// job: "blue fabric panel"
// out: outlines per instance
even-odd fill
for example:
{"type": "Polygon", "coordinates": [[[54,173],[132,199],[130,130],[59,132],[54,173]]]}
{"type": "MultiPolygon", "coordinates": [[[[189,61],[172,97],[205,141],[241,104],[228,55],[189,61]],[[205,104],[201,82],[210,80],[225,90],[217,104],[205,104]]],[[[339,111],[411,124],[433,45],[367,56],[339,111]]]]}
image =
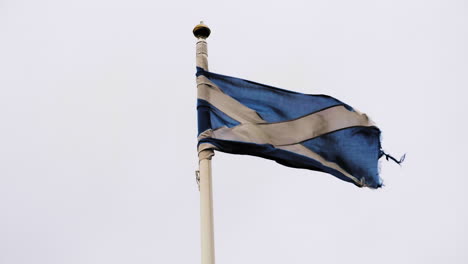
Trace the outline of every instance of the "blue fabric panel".
{"type": "Polygon", "coordinates": [[[204,131],[211,128],[211,120],[210,107],[209,105],[201,104],[200,103],[201,100],[198,100],[197,107],[197,111],[198,119],[197,117],[198,123],[198,135],[204,131]]]}
{"type": "Polygon", "coordinates": [[[307,169],[325,172],[333,175],[340,179],[354,184],[357,186],[354,181],[353,181],[338,171],[323,165],[315,160],[299,154],[292,152],[275,148],[274,146],[267,144],[258,144],[234,141],[222,140],[210,138],[199,140],[199,144],[207,142],[216,146],[220,151],[233,154],[239,154],[256,156],[272,160],[289,167],[307,169]]]}
{"type": "Polygon", "coordinates": [[[228,116],[205,100],[199,99],[197,101],[197,110],[202,112],[201,117],[199,115],[199,134],[209,128],[216,129],[223,126],[231,127],[239,125],[240,123],[228,116]],[[205,120],[202,120],[200,125],[200,119],[202,118],[205,120]],[[205,115],[208,110],[208,116],[205,115]]]}
{"type": "Polygon", "coordinates": [[[379,188],[382,184],[380,180],[377,161],[380,157],[380,130],[374,127],[352,127],[332,132],[313,139],[302,142],[301,144],[317,153],[327,160],[336,163],[349,173],[359,179],[364,178],[366,184],[374,188],[379,188]]]}
{"type": "Polygon", "coordinates": [[[344,105],[348,110],[352,111],[351,107],[332,97],[325,95],[308,95],[277,88],[245,80],[204,71],[203,69],[197,67],[197,76],[204,75],[214,83],[225,93],[246,106],[254,110],[265,120],[269,122],[279,122],[298,118],[323,109],[338,105],[344,105]]]}

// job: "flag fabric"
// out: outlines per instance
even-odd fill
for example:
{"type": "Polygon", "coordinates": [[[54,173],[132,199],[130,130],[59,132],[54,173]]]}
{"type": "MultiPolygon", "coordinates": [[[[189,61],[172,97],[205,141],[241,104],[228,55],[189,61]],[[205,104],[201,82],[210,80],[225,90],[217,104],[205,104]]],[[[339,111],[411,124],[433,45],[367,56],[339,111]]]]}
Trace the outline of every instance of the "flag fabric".
{"type": "Polygon", "coordinates": [[[360,187],[378,188],[382,186],[382,180],[379,175],[378,161],[385,154],[381,148],[380,138],[381,132],[367,116],[348,105],[330,96],[302,94],[257,83],[250,81],[209,72],[197,67],[198,100],[197,104],[198,120],[198,153],[209,148],[228,153],[251,155],[273,160],[286,166],[313,170],[328,173],[360,187]]]}

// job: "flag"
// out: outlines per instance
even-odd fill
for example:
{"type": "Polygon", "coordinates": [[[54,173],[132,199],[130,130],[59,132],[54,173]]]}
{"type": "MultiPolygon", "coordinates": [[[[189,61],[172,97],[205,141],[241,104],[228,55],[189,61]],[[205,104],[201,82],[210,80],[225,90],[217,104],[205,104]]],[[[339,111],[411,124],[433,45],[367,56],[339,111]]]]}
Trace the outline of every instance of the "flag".
{"type": "Polygon", "coordinates": [[[233,77],[213,73],[197,67],[197,75],[198,98],[197,102],[198,122],[198,147],[199,155],[203,155],[203,150],[212,149],[228,153],[251,155],[273,160],[285,166],[307,169],[324,172],[361,187],[378,188],[382,186],[382,180],[379,175],[378,160],[383,156],[393,158],[382,151],[380,140],[381,132],[367,115],[332,97],[325,95],[309,95],[277,88],[233,77]]]}

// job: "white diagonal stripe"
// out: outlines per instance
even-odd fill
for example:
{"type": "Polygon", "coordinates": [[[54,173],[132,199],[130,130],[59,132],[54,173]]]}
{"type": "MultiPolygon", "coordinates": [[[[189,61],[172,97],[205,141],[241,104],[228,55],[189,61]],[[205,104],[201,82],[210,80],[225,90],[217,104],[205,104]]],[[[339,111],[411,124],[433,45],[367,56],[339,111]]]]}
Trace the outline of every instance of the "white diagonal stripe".
{"type": "Polygon", "coordinates": [[[225,94],[214,84],[205,77],[200,75],[197,79],[198,85],[198,98],[204,100],[208,102],[223,112],[230,117],[241,123],[265,123],[265,121],[260,117],[256,111],[249,108],[245,106],[233,98],[225,94]]]}
{"type": "Polygon", "coordinates": [[[264,123],[260,124],[252,123],[244,123],[231,128],[223,127],[217,129],[213,131],[213,137],[221,139],[237,141],[252,142],[260,144],[271,144],[276,146],[293,144],[317,137],[324,134],[348,127],[359,126],[372,126],[373,124],[366,115],[350,111],[341,105],[333,107],[290,121],[274,123],[264,123]]]}

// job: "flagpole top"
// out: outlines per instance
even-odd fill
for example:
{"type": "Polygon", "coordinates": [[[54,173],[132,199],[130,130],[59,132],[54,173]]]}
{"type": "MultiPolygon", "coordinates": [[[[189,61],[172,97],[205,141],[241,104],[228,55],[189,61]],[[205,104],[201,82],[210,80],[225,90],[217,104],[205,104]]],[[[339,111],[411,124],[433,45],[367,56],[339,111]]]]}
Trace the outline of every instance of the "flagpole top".
{"type": "Polygon", "coordinates": [[[203,23],[203,21],[200,21],[200,23],[194,27],[193,32],[193,33],[196,38],[200,38],[204,39],[208,38],[211,32],[210,28],[203,23]]]}

